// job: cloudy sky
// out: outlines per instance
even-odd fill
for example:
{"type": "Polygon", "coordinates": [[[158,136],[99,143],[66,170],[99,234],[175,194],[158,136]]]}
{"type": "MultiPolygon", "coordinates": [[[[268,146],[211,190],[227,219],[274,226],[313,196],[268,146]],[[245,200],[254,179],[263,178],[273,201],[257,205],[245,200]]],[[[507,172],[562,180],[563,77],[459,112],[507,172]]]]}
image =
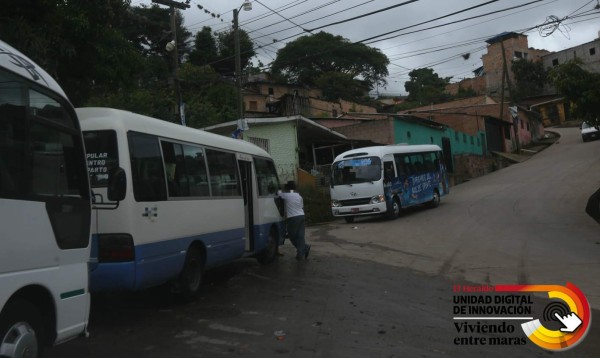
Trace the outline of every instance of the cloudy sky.
{"type": "MultiPolygon", "coordinates": [[[[354,42],[361,41],[373,47],[379,48],[390,60],[388,86],[378,89],[379,93],[392,95],[405,94],[404,84],[408,79],[408,72],[415,68],[430,67],[442,77],[452,77],[454,82],[466,77],[471,77],[473,70],[481,66],[481,57],[485,52],[485,40],[505,31],[523,32],[528,35],[529,47],[558,51],[598,39],[600,28],[600,0],[423,0],[251,0],[252,10],[239,12],[240,27],[249,33],[257,47],[258,58],[266,67],[276,56],[277,50],[302,35],[323,31],[342,36],[354,42]],[[563,20],[552,25],[541,26],[548,22],[557,19],[563,20]]],[[[232,28],[233,8],[239,8],[245,0],[191,0],[189,9],[183,11],[186,27],[194,34],[204,26],[210,26],[215,32],[232,28]]],[[[151,4],[151,0],[132,0],[132,5],[151,4]]]]}

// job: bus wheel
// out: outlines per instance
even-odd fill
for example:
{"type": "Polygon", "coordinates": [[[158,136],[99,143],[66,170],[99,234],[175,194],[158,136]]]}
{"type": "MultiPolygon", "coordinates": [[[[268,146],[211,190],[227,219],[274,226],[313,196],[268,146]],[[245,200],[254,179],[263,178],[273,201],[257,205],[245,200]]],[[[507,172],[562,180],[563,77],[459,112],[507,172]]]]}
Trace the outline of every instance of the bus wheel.
{"type": "Polygon", "coordinates": [[[388,214],[388,218],[393,219],[397,218],[397,217],[401,216],[401,205],[399,199],[396,197],[394,197],[392,203],[391,211],[388,214]]]}
{"type": "Polygon", "coordinates": [[[440,195],[438,191],[436,190],[434,190],[432,199],[428,204],[429,207],[431,208],[435,208],[439,206],[440,202],[440,195]]]}
{"type": "Polygon", "coordinates": [[[354,217],[352,216],[346,216],[348,217],[344,217],[344,218],[347,224],[348,223],[353,223],[354,221],[354,217]]]}
{"type": "Polygon", "coordinates": [[[0,355],[3,357],[40,357],[43,348],[44,336],[42,321],[39,312],[35,306],[25,301],[16,301],[7,305],[4,311],[0,316],[0,355]]]}
{"type": "Polygon", "coordinates": [[[177,293],[183,298],[187,300],[195,298],[200,290],[202,284],[204,273],[204,260],[199,249],[193,246],[190,246],[187,251],[185,263],[177,283],[177,293]]]}
{"type": "Polygon", "coordinates": [[[257,259],[259,263],[263,264],[267,264],[271,263],[277,259],[278,253],[279,241],[279,237],[278,233],[276,229],[272,228],[270,231],[267,246],[264,250],[257,255],[257,259]]]}

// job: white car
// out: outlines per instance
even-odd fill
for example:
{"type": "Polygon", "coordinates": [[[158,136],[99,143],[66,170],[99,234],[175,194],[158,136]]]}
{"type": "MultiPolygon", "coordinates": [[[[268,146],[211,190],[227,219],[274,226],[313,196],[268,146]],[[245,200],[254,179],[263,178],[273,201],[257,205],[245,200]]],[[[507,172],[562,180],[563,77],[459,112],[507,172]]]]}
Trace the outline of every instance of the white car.
{"type": "Polygon", "coordinates": [[[581,126],[581,133],[583,141],[585,142],[589,140],[598,139],[600,138],[600,131],[595,127],[585,122],[583,122],[581,126]]]}

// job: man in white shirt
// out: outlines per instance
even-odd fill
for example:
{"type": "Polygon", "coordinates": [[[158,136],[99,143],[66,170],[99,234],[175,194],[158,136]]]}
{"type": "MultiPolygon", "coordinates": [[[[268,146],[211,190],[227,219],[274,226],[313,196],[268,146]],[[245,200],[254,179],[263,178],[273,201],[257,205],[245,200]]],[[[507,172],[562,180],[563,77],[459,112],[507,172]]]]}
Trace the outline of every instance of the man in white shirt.
{"type": "Polygon", "coordinates": [[[299,260],[308,258],[311,246],[305,243],[305,217],[303,207],[303,199],[296,191],[296,186],[294,181],[290,181],[284,186],[288,192],[281,192],[277,194],[284,199],[287,231],[292,243],[296,248],[297,252],[296,259],[299,260]]]}

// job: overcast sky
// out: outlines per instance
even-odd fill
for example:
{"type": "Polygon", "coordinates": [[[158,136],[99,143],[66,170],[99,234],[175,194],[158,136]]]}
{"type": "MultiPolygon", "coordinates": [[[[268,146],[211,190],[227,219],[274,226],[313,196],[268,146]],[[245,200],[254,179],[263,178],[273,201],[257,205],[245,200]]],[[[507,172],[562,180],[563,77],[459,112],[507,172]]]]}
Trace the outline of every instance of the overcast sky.
{"type": "MultiPolygon", "coordinates": [[[[240,27],[250,34],[256,45],[257,57],[266,67],[276,56],[277,50],[300,36],[309,33],[303,30],[324,31],[342,36],[354,42],[363,41],[370,46],[378,48],[390,58],[388,86],[378,89],[380,94],[398,95],[405,94],[404,84],[408,79],[408,72],[414,68],[430,67],[442,77],[452,77],[454,82],[466,77],[472,77],[472,71],[481,66],[481,57],[485,52],[485,40],[505,31],[521,32],[543,24],[551,17],[564,19],[559,27],[538,28],[527,31],[529,47],[558,51],[598,39],[600,28],[600,0],[497,0],[493,1],[457,0],[405,0],[401,1],[383,0],[252,0],[252,11],[240,11],[239,17],[240,27]],[[339,24],[334,23],[387,8],[381,12],[339,24]]],[[[194,34],[204,26],[210,26],[215,32],[232,28],[233,8],[240,8],[244,0],[191,0],[189,9],[183,11],[186,27],[194,34]]],[[[132,6],[151,4],[151,0],[132,0],[132,6]]]]}

